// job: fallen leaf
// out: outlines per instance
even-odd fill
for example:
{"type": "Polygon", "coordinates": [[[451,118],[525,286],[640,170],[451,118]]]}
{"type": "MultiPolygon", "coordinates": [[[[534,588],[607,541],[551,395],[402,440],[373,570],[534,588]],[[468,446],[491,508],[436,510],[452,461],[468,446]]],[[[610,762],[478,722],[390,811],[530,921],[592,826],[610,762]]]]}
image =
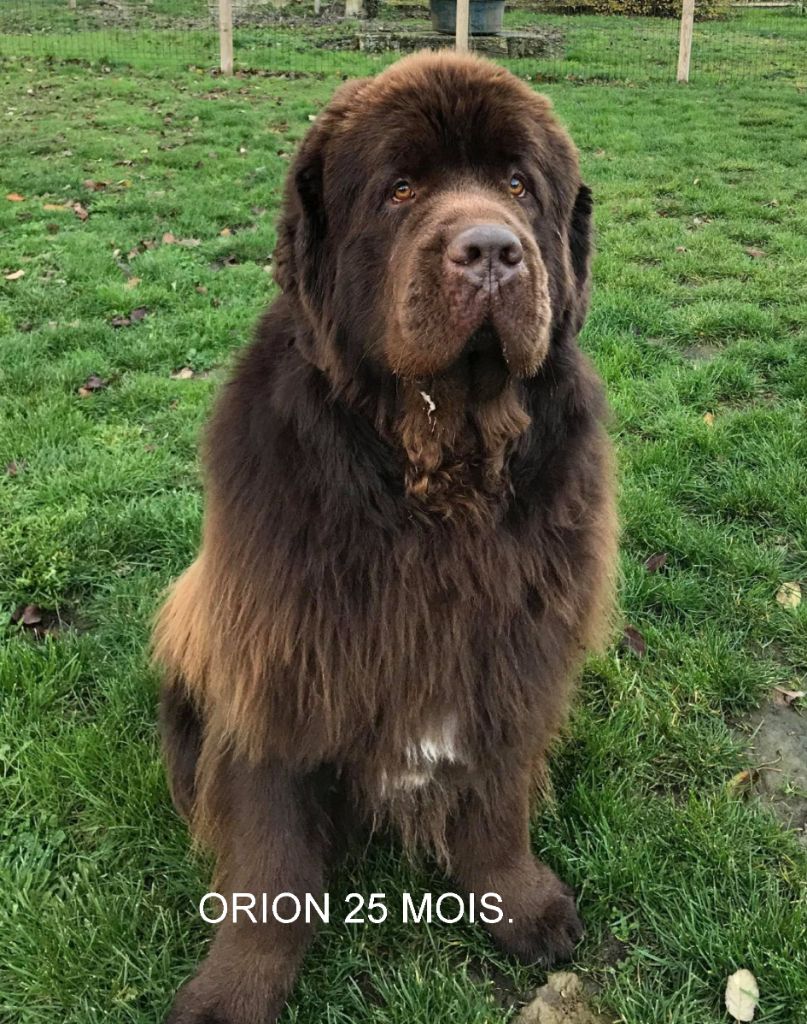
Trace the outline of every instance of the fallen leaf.
{"type": "Polygon", "coordinates": [[[185,366],[180,369],[175,371],[170,374],[170,378],[176,380],[186,380],[194,377],[194,372],[192,368],[185,366]]]}
{"type": "Polygon", "coordinates": [[[759,990],[755,977],[748,969],[740,969],[728,978],[725,994],[725,1007],[736,1022],[752,1022],[759,999],[759,990]]]}
{"type": "Polygon", "coordinates": [[[753,259],[762,259],[765,255],[764,251],[752,246],[747,246],[749,247],[745,247],[744,251],[747,255],[753,259]]]}
{"type": "Polygon", "coordinates": [[[137,287],[141,282],[141,278],[137,277],[131,277],[125,282],[124,286],[125,290],[131,290],[137,287]]]}
{"type": "Polygon", "coordinates": [[[163,244],[169,245],[174,244],[178,241],[173,234],[169,232],[163,233],[162,240],[163,244]]]}
{"type": "Polygon", "coordinates": [[[18,624],[30,627],[40,624],[42,621],[42,612],[38,605],[32,604],[28,604],[17,609],[12,617],[12,621],[18,624]]]}
{"type": "Polygon", "coordinates": [[[18,193],[10,193],[6,195],[6,200],[13,202],[21,202],[25,200],[24,196],[18,193]]]}
{"type": "Polygon", "coordinates": [[[642,657],[646,654],[647,648],[646,642],[639,630],[630,625],[624,627],[621,646],[635,653],[638,657],[642,657]]]}
{"type": "Polygon", "coordinates": [[[123,316],[119,316],[114,318],[110,321],[110,325],[115,328],[127,327],[131,325],[131,320],[127,317],[123,316]]]}
{"type": "Polygon", "coordinates": [[[675,252],[678,253],[686,253],[687,251],[686,247],[680,245],[675,247],[675,252]]]}
{"type": "Polygon", "coordinates": [[[140,307],[133,309],[129,316],[132,323],[142,321],[149,311],[146,307],[140,307]]]}
{"type": "Polygon", "coordinates": [[[100,191],[104,189],[109,185],[109,181],[98,181],[91,179],[85,179],[83,183],[85,188],[91,191],[100,191]]]}
{"type": "Polygon", "coordinates": [[[776,595],[776,599],[780,606],[791,609],[798,607],[802,601],[801,588],[798,582],[785,582],[778,589],[776,595]]]}
{"type": "Polygon", "coordinates": [[[712,427],[715,421],[715,417],[713,413],[707,412],[702,417],[703,421],[707,426],[712,427]]]}
{"type": "Polygon", "coordinates": [[[26,271],[23,269],[18,270],[4,275],[5,280],[11,281],[15,281],[20,279],[25,276],[26,271]]]}
{"type": "Polygon", "coordinates": [[[218,233],[222,237],[228,237],[232,235],[232,231],[229,227],[225,227],[218,233]]]}
{"type": "Polygon", "coordinates": [[[72,203],[72,209],[75,215],[83,222],[89,218],[89,213],[85,207],[79,202],[72,203]]]}
{"type": "Polygon", "coordinates": [[[92,374],[87,379],[82,386],[78,387],[78,395],[83,398],[90,397],[93,393],[107,388],[108,382],[96,374],[92,374]]]}
{"type": "Polygon", "coordinates": [[[749,785],[751,781],[751,771],[746,769],[735,774],[728,782],[726,788],[730,794],[736,795],[745,790],[749,785]]]}
{"type": "Polygon", "coordinates": [[[780,203],[777,199],[773,199],[768,202],[762,205],[769,208],[775,208],[779,207],[780,203]]]}
{"type": "Polygon", "coordinates": [[[650,573],[656,573],[662,568],[663,568],[667,561],[667,553],[656,553],[649,557],[644,564],[646,570],[650,573]]]}
{"type": "Polygon", "coordinates": [[[791,690],[778,686],[774,686],[774,702],[783,706],[791,707],[797,701],[807,696],[807,691],[801,690],[791,690]]]}
{"type": "Polygon", "coordinates": [[[206,295],[208,292],[207,286],[200,285],[195,287],[196,292],[202,295],[206,295]]]}
{"type": "Polygon", "coordinates": [[[27,463],[23,460],[20,461],[12,460],[5,465],[5,471],[8,476],[12,477],[16,477],[20,472],[26,468],[27,463]]]}
{"type": "Polygon", "coordinates": [[[53,212],[60,211],[67,211],[71,208],[68,204],[44,203],[42,209],[45,211],[53,212]]]}
{"type": "Polygon", "coordinates": [[[181,246],[190,247],[196,247],[201,244],[201,240],[196,238],[186,238],[184,239],[180,239],[176,242],[181,246]]]}

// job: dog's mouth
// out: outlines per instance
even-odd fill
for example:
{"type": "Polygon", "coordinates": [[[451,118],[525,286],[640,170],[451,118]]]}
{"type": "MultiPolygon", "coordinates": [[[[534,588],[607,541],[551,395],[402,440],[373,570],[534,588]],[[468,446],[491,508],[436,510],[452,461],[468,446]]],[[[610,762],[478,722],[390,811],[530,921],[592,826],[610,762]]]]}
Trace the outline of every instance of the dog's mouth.
{"type": "Polygon", "coordinates": [[[471,335],[452,369],[467,380],[469,391],[477,401],[485,401],[498,395],[505,386],[510,375],[501,338],[490,321],[486,320],[471,335]]]}

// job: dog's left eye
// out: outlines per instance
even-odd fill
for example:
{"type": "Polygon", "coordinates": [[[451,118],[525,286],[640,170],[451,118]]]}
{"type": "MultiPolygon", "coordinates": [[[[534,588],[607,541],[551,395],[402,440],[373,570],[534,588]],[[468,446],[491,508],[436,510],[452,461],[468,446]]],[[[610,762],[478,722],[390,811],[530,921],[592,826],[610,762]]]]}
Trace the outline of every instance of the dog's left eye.
{"type": "Polygon", "coordinates": [[[415,195],[414,190],[408,181],[400,180],[393,186],[391,199],[395,202],[400,203],[409,201],[413,199],[415,195]]]}
{"type": "Polygon", "coordinates": [[[522,198],[527,192],[525,181],[520,175],[514,174],[509,181],[509,188],[510,194],[516,198],[522,198]]]}

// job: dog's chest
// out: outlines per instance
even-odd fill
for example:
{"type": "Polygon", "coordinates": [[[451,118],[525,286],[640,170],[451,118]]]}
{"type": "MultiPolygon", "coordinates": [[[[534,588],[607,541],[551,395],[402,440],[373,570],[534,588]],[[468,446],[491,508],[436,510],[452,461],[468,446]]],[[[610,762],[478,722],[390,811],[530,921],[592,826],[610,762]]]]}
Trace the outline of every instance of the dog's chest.
{"type": "Polygon", "coordinates": [[[384,770],[381,775],[380,784],[382,795],[391,795],[397,791],[410,791],[419,789],[431,782],[438,770],[446,765],[467,763],[467,756],[463,749],[456,715],[450,715],[430,725],[406,743],[403,762],[399,769],[384,770]]]}

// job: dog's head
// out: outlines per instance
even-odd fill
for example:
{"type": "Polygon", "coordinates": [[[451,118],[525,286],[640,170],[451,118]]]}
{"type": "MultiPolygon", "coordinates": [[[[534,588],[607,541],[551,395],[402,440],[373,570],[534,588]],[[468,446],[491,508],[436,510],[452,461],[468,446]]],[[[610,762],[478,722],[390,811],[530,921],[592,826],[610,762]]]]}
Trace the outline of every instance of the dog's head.
{"type": "Polygon", "coordinates": [[[317,119],[300,148],[288,181],[276,252],[276,280],[312,327],[310,359],[336,376],[352,375],[359,366],[411,382],[427,381],[461,367],[490,394],[509,380],[536,374],[558,329],[578,331],[587,306],[591,199],[580,179],[575,148],[552,114],[549,102],[502,68],[474,57],[424,53],[402,60],[376,78],[353,81],[342,87],[317,119]]]}

